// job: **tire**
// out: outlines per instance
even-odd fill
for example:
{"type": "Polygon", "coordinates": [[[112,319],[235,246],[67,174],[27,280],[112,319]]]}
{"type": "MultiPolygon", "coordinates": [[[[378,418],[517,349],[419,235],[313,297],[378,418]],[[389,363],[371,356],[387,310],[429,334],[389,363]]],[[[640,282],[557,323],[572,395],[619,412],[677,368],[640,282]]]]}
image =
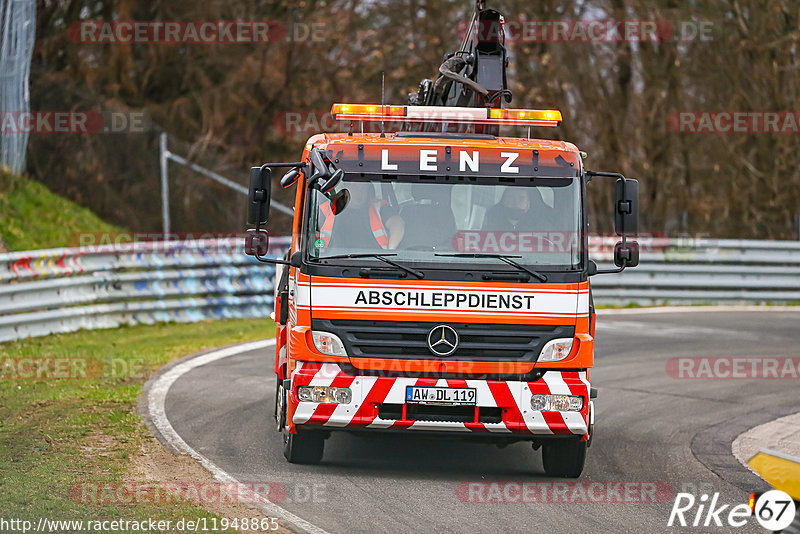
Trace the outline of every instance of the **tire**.
{"type": "Polygon", "coordinates": [[[544,444],[542,448],[542,461],[544,468],[546,474],[551,477],[570,478],[576,478],[580,476],[583,470],[585,462],[587,449],[587,443],[577,440],[559,440],[544,444]]]}
{"type": "Polygon", "coordinates": [[[273,419],[275,422],[277,432],[282,432],[284,430],[286,423],[286,415],[287,405],[286,392],[280,379],[277,383],[274,405],[274,414],[273,419]]]}
{"type": "Polygon", "coordinates": [[[324,441],[323,437],[314,432],[299,432],[294,434],[284,431],[283,435],[284,445],[284,456],[290,463],[303,464],[318,464],[322,459],[324,451],[324,441]]]}

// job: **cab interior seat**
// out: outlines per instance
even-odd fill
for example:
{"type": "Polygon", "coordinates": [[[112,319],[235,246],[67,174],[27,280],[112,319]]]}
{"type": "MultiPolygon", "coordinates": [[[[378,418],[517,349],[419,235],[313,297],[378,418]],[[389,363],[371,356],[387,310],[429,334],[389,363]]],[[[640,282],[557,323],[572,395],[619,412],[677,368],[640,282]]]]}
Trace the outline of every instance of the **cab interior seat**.
{"type": "Polygon", "coordinates": [[[451,250],[453,237],[457,230],[455,218],[451,206],[451,187],[447,185],[431,184],[413,184],[411,192],[414,201],[402,204],[399,213],[405,224],[404,236],[398,248],[406,249],[417,248],[430,250],[433,246],[438,250],[451,250]]]}

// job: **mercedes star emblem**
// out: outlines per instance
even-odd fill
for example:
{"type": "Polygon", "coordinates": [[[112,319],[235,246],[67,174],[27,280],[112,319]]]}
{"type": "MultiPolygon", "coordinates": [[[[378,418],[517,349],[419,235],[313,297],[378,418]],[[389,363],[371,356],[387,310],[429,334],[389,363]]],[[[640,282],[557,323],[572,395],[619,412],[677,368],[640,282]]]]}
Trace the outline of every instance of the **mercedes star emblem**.
{"type": "Polygon", "coordinates": [[[444,357],[451,355],[457,349],[459,341],[459,337],[456,331],[451,327],[447,325],[438,325],[431,329],[427,337],[427,341],[430,351],[437,356],[444,357]]]}

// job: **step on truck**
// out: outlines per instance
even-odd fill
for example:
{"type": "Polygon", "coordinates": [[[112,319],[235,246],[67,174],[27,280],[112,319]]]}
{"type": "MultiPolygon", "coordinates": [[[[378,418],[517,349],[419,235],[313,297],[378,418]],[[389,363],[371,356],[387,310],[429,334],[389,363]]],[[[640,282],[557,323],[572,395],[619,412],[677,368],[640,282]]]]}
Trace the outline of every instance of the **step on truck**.
{"type": "MultiPolygon", "coordinates": [[[[589,277],[638,265],[638,183],[619,174],[585,170],[581,151],[572,143],[531,138],[531,129],[557,126],[562,119],[560,111],[501,107],[511,99],[505,82],[506,54],[503,40],[470,31],[459,51],[446,56],[437,81],[424,80],[406,105],[336,103],[330,112],[346,126],[343,133],[322,133],[308,138],[299,161],[270,163],[251,168],[246,252],[276,266],[274,318],[277,324],[274,416],[288,462],[316,463],[322,460],[325,442],[334,432],[422,433],[439,438],[482,440],[500,445],[528,440],[541,454],[547,476],[579,477],[594,430],[594,392],[590,382],[594,356],[595,316],[589,277]],[[616,179],[613,213],[618,241],[613,252],[615,268],[600,269],[588,254],[587,184],[595,178],[616,179]],[[288,169],[279,182],[283,188],[295,188],[291,241],[284,258],[266,257],[269,244],[268,224],[273,170],[288,169]],[[500,136],[500,128],[527,131],[524,137],[500,136]]],[[[503,23],[501,15],[478,4],[472,26],[503,23]]]]}

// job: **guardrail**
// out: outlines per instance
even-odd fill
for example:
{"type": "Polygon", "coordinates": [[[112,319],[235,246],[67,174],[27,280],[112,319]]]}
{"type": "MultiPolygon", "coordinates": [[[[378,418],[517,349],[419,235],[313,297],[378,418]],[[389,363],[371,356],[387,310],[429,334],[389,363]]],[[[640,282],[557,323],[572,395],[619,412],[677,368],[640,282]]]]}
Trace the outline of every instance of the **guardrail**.
{"type": "MultiPolygon", "coordinates": [[[[264,317],[272,311],[274,267],[256,261],[242,252],[242,238],[149,242],[9,253],[0,255],[0,341],[78,330],[167,321],[192,322],[209,318],[264,317]]],[[[781,303],[800,303],[800,242],[692,239],[642,239],[641,266],[616,275],[599,275],[591,279],[596,305],[609,304],[781,303]]],[[[610,261],[615,238],[591,237],[589,255],[603,265],[610,261]]],[[[277,255],[288,245],[288,239],[272,239],[270,254],[277,255]]]]}
{"type": "MultiPolygon", "coordinates": [[[[274,267],[257,261],[242,252],[243,238],[144,242],[9,253],[0,255],[0,342],[19,338],[85,329],[113,327],[125,324],[150,324],[158,322],[187,322],[224,318],[265,317],[272,311],[274,267]]],[[[273,239],[270,254],[277,255],[288,246],[288,239],[273,239]]]]}
{"type": "MultiPolygon", "coordinates": [[[[632,303],[643,305],[682,304],[800,304],[800,241],[773,241],[671,238],[641,238],[641,264],[637,267],[614,275],[599,275],[592,278],[593,295],[597,304],[625,305],[632,303]]],[[[590,238],[590,256],[599,262],[610,262],[615,238],[590,238]]]]}

